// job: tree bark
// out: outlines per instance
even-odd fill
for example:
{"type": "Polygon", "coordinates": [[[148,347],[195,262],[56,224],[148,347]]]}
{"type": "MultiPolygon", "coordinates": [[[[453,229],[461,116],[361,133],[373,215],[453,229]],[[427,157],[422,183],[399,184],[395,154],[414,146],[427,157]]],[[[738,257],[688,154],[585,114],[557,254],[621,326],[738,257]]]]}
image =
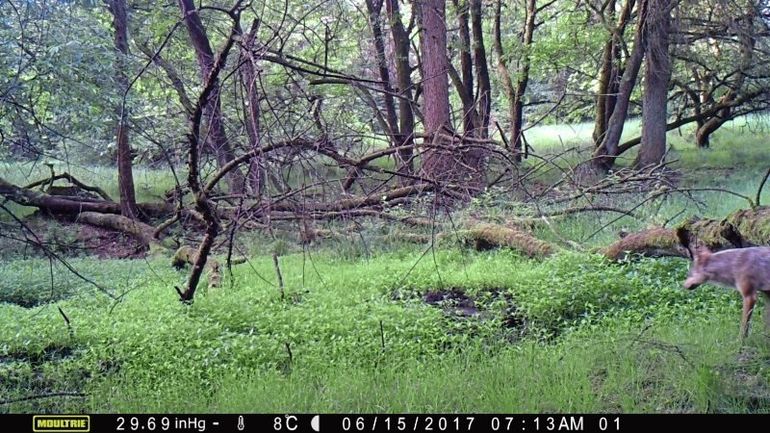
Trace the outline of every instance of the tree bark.
{"type": "Polygon", "coordinates": [[[770,231],[767,230],[770,219],[770,207],[759,206],[752,209],[744,209],[733,212],[723,219],[693,219],[685,222],[677,229],[657,227],[629,234],[603,249],[603,253],[610,259],[617,260],[627,257],[628,252],[647,256],[672,256],[687,257],[687,250],[682,246],[677,233],[683,229],[699,243],[707,246],[713,250],[719,250],[756,245],[770,245],[770,231]]]}
{"type": "MultiPolygon", "coordinates": [[[[220,87],[217,80],[206,104],[205,110],[208,121],[208,131],[206,143],[208,147],[216,157],[219,166],[222,167],[235,157],[225,132],[221,109],[220,92],[220,87]]],[[[204,83],[211,72],[214,62],[214,55],[204,26],[192,0],[178,0],[185,24],[199,64],[201,78],[204,83]]],[[[232,193],[239,194],[244,192],[245,180],[241,170],[232,170],[228,175],[229,186],[232,193]]]]}
{"type": "Polygon", "coordinates": [[[421,20],[420,39],[420,46],[422,65],[423,109],[426,135],[432,134],[444,128],[450,128],[450,114],[448,84],[447,33],[445,21],[445,0],[421,0],[417,4],[421,20]]]}
{"type": "MultiPolygon", "coordinates": [[[[394,46],[397,86],[394,90],[402,97],[398,99],[398,108],[399,128],[396,144],[403,149],[397,153],[398,163],[398,172],[407,175],[413,174],[413,151],[411,147],[414,142],[414,114],[412,106],[413,98],[411,74],[411,68],[409,60],[410,43],[409,36],[403,24],[399,7],[399,0],[385,0],[394,46]]],[[[406,178],[403,178],[407,184],[406,178]]]]}
{"type": "Polygon", "coordinates": [[[483,167],[484,160],[471,152],[465,152],[452,148],[453,143],[446,143],[442,131],[451,133],[448,81],[448,64],[445,13],[445,0],[424,0],[417,3],[417,10],[421,19],[420,40],[420,48],[422,61],[424,122],[425,132],[435,146],[427,150],[424,155],[422,169],[425,176],[435,181],[441,186],[453,186],[465,189],[468,195],[473,195],[482,190],[485,185],[483,167]]]}
{"type": "Polygon", "coordinates": [[[524,120],[523,116],[524,98],[526,90],[528,86],[530,70],[530,50],[532,45],[535,28],[536,17],[537,11],[536,0],[526,0],[526,14],[523,41],[524,48],[522,57],[520,61],[521,69],[514,89],[512,118],[511,121],[511,131],[512,143],[516,160],[521,162],[521,157],[523,146],[523,141],[522,137],[524,120]]]}
{"type": "Polygon", "coordinates": [[[390,73],[385,53],[385,41],[382,30],[381,21],[381,13],[383,0],[365,0],[368,13],[368,20],[373,34],[375,49],[375,58],[377,62],[379,77],[385,92],[382,96],[385,108],[385,119],[390,131],[385,131],[391,139],[391,145],[399,145],[392,140],[397,131],[397,118],[393,94],[393,90],[390,83],[390,73]]]}
{"type": "Polygon", "coordinates": [[[643,101],[642,136],[641,145],[634,164],[636,168],[657,164],[662,161],[666,151],[667,112],[668,88],[671,72],[671,63],[669,53],[669,33],[671,4],[670,0],[650,0],[649,10],[646,21],[647,42],[645,48],[645,77],[643,101]]]}
{"type": "Polygon", "coordinates": [[[609,119],[606,134],[594,153],[593,166],[600,171],[609,170],[614,165],[615,159],[618,155],[618,147],[628,112],[631,94],[635,85],[645,52],[646,39],[644,28],[648,10],[648,0],[641,0],[638,4],[638,19],[633,48],[625,67],[624,72],[618,90],[618,94],[613,111],[609,119]]]}
{"type": "Polygon", "coordinates": [[[457,14],[457,18],[459,41],[460,73],[460,83],[455,83],[463,106],[463,129],[467,134],[475,129],[477,124],[476,118],[477,114],[475,109],[474,96],[473,59],[471,53],[471,43],[469,25],[469,7],[468,0],[452,0],[457,14]]]}
{"type": "MultiPolygon", "coordinates": [[[[601,143],[607,131],[607,124],[615,105],[620,69],[620,49],[624,32],[631,17],[631,12],[635,4],[635,0],[626,0],[618,17],[617,22],[604,46],[602,58],[602,65],[600,69],[595,110],[595,122],[593,134],[594,143],[601,143]]],[[[611,0],[605,9],[610,11],[609,18],[614,18],[616,0],[611,0]]]]}
{"type": "MultiPolygon", "coordinates": [[[[59,196],[51,195],[30,189],[17,186],[0,177],[0,196],[24,206],[31,206],[55,214],[68,214],[75,216],[81,212],[89,211],[102,213],[121,214],[120,204],[111,201],[81,198],[82,197],[59,196]]],[[[172,214],[175,207],[163,203],[159,204],[151,203],[140,203],[136,205],[141,212],[151,217],[172,214]]]]}
{"type": "Polygon", "coordinates": [[[139,214],[136,202],[132,166],[132,153],[129,140],[128,109],[126,100],[129,83],[127,72],[128,66],[126,59],[129,55],[128,36],[127,32],[128,14],[126,0],[111,0],[108,6],[113,17],[114,35],[114,43],[116,50],[115,77],[121,101],[115,109],[118,117],[116,131],[118,181],[121,213],[125,218],[136,219],[139,214]]]}
{"type": "Polygon", "coordinates": [[[476,70],[477,82],[477,96],[479,100],[479,106],[478,110],[479,123],[477,126],[480,130],[477,135],[481,138],[487,138],[491,111],[491,86],[485,46],[483,37],[482,16],[482,0],[470,0],[471,26],[473,59],[476,70]]]}
{"type": "Polygon", "coordinates": [[[495,4],[495,12],[493,26],[493,49],[497,58],[497,73],[503,87],[508,104],[508,114],[511,124],[509,137],[507,141],[509,146],[509,150],[513,155],[516,162],[521,162],[520,147],[516,147],[516,139],[518,135],[513,126],[516,115],[516,107],[515,102],[516,96],[508,65],[509,63],[504,52],[502,41],[501,26],[502,0],[497,0],[495,4]]]}
{"type": "Polygon", "coordinates": [[[154,237],[154,227],[135,220],[133,220],[121,215],[99,213],[97,212],[81,212],[77,218],[78,222],[84,223],[117,231],[128,234],[141,242],[147,247],[154,245],[162,246],[159,240],[154,237]]]}
{"type": "Polygon", "coordinates": [[[260,134],[260,110],[256,59],[253,51],[258,27],[258,21],[254,20],[248,33],[243,36],[240,54],[241,62],[240,71],[243,90],[245,94],[244,108],[246,130],[250,147],[256,154],[249,162],[248,180],[252,195],[260,197],[265,187],[265,169],[262,156],[258,151],[261,145],[260,134]]]}
{"type": "MultiPolygon", "coordinates": [[[[420,34],[421,67],[422,77],[424,127],[426,136],[432,136],[434,140],[441,140],[440,131],[444,129],[451,130],[448,85],[448,62],[446,50],[445,0],[422,0],[416,3],[421,23],[420,34]]],[[[437,149],[431,149],[425,153],[422,169],[426,176],[440,182],[444,181],[451,182],[457,178],[450,175],[457,171],[456,162],[453,153],[437,149]]]]}

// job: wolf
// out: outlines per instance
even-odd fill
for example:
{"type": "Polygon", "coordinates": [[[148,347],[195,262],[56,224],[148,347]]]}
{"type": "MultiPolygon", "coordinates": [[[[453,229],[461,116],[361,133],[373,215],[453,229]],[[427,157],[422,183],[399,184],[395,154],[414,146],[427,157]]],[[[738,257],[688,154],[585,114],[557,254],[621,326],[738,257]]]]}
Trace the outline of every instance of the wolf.
{"type": "Polygon", "coordinates": [[[770,247],[753,247],[729,249],[717,252],[713,252],[705,246],[701,246],[691,251],[693,260],[683,287],[690,290],[708,282],[737,289],[743,298],[743,304],[741,324],[739,337],[742,341],[747,337],[749,329],[749,323],[759,293],[765,294],[766,299],[765,318],[770,326],[770,247]]]}

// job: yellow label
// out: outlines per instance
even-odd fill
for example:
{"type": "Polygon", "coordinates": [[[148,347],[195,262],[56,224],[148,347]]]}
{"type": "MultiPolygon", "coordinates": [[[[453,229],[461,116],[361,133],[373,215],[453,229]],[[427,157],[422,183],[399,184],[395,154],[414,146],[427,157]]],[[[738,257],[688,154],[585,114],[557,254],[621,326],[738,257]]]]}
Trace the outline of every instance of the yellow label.
{"type": "Polygon", "coordinates": [[[35,415],[33,418],[33,432],[38,433],[68,432],[73,433],[86,433],[90,432],[90,415],[35,415]]]}

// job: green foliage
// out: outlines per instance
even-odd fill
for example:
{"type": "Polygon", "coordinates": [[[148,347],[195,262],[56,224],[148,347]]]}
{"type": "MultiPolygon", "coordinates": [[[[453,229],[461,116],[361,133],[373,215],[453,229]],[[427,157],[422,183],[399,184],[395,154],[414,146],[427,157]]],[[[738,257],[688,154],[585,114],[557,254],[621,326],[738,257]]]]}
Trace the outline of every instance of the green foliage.
{"type": "MultiPolygon", "coordinates": [[[[51,388],[83,389],[91,396],[76,406],[91,411],[237,410],[252,404],[252,409],[425,411],[457,409],[544,410],[657,410],[655,405],[674,410],[701,410],[724,379],[709,374],[726,354],[720,349],[703,359],[700,344],[712,337],[706,330],[714,328],[727,343],[737,331],[738,296],[708,288],[689,294],[678,288],[687,267],[684,260],[648,260],[610,265],[598,256],[568,253],[537,263],[504,251],[480,254],[449,250],[422,257],[419,252],[390,253],[366,260],[344,261],[325,254],[308,257],[296,253],[281,258],[286,296],[282,301],[269,255],[235,267],[231,286],[204,291],[192,306],[179,305],[172,287],[185,279],[161,261],[72,262],[89,274],[100,268],[106,284],[125,294],[117,305],[88,287],[70,285],[70,298],[30,309],[0,303],[0,377],[17,378],[3,382],[4,395],[19,396],[31,391],[22,377],[43,373],[51,388]],[[474,300],[481,314],[465,318],[421,301],[426,290],[460,288],[474,300]],[[679,355],[633,339],[650,326],[671,346],[687,341],[684,357],[696,359],[700,367],[682,379],[666,369],[684,367],[679,355]],[[664,388],[681,386],[673,401],[665,401],[664,388]],[[464,391],[470,384],[482,391],[471,398],[464,391]],[[56,307],[61,307],[72,323],[68,329],[56,307]],[[657,382],[638,387],[651,374],[657,382]],[[591,377],[602,378],[598,392],[591,377]],[[629,343],[635,350],[622,352],[629,343]],[[616,401],[623,394],[630,400],[616,401]]],[[[40,276],[23,272],[23,262],[10,263],[20,287],[32,287],[40,276]]],[[[6,408],[12,411],[31,409],[30,405],[16,404],[6,408]]],[[[70,403],[34,408],[54,411],[70,403]]]]}

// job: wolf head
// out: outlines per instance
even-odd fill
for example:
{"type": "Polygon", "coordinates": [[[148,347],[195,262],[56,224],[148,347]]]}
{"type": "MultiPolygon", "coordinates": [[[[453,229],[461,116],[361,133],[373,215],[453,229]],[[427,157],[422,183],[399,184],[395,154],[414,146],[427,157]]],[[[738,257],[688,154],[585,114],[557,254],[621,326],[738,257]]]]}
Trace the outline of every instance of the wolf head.
{"type": "Polygon", "coordinates": [[[691,290],[696,288],[709,280],[709,276],[706,270],[706,266],[712,254],[712,252],[707,247],[703,246],[696,249],[693,253],[693,260],[689,270],[688,275],[684,283],[684,289],[691,290]]]}

